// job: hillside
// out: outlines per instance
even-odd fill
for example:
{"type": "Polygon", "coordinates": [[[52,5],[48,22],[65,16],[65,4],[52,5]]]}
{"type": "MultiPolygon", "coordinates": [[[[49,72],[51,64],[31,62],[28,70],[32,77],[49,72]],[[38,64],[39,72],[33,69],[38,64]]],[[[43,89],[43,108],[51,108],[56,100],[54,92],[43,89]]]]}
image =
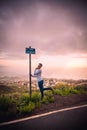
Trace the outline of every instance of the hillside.
{"type": "MultiPolygon", "coordinates": [[[[76,80],[74,83],[69,81],[66,82],[62,81],[57,83],[56,85],[50,87],[53,87],[54,91],[53,94],[50,90],[44,92],[45,95],[43,100],[41,100],[41,96],[39,91],[36,87],[36,89],[32,89],[32,95],[30,100],[29,89],[29,87],[23,84],[22,85],[18,84],[21,82],[17,81],[19,82],[11,83],[1,83],[0,86],[0,122],[12,120],[23,117],[31,116],[34,115],[51,111],[55,110],[69,107],[83,104],[87,104],[87,86],[86,82],[80,82],[77,84],[76,80]]],[[[51,78],[51,82],[55,80],[52,80],[51,78]]],[[[48,81],[47,78],[46,81],[48,81]]]]}

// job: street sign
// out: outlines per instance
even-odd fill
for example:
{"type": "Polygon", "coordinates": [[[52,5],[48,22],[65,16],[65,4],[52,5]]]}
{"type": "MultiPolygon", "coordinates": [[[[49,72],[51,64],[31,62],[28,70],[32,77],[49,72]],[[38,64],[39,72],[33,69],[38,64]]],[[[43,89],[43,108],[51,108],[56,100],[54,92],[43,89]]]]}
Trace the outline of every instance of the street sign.
{"type": "Polygon", "coordinates": [[[28,47],[30,48],[26,48],[26,53],[29,54],[35,54],[35,48],[28,47]]]}

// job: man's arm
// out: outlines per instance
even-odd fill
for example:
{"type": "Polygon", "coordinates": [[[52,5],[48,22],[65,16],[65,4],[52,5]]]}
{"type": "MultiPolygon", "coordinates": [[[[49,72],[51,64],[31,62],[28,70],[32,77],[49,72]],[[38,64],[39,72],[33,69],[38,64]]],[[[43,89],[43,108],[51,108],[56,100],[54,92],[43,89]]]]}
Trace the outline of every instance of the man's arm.
{"type": "Polygon", "coordinates": [[[33,75],[31,74],[32,77],[37,77],[39,73],[40,75],[41,72],[42,71],[36,68],[34,71],[34,74],[33,75]]]}
{"type": "Polygon", "coordinates": [[[33,75],[31,74],[32,77],[37,77],[37,75],[33,75]]]}
{"type": "Polygon", "coordinates": [[[41,73],[41,70],[36,68],[34,72],[34,75],[37,75],[41,73]]]}

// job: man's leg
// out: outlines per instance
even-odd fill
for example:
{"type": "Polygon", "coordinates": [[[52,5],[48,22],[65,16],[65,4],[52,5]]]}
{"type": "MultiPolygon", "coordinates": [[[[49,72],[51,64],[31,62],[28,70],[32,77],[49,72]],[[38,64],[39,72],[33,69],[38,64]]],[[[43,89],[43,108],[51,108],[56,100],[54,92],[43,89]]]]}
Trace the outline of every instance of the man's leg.
{"type": "Polygon", "coordinates": [[[49,87],[46,88],[43,88],[43,91],[47,90],[51,90],[53,94],[54,92],[53,88],[49,87]]]}
{"type": "Polygon", "coordinates": [[[41,94],[41,98],[42,100],[44,96],[43,89],[43,80],[41,81],[39,81],[38,84],[41,94]]]}

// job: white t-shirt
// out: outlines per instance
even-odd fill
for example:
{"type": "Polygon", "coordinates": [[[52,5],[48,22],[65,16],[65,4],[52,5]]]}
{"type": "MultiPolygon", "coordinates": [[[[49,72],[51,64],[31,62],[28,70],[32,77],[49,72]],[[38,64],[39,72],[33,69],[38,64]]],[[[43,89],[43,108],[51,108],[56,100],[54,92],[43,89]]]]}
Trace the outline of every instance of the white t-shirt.
{"type": "Polygon", "coordinates": [[[37,77],[37,80],[38,82],[42,80],[41,73],[42,73],[41,69],[35,69],[34,73],[34,77],[37,77]]]}

